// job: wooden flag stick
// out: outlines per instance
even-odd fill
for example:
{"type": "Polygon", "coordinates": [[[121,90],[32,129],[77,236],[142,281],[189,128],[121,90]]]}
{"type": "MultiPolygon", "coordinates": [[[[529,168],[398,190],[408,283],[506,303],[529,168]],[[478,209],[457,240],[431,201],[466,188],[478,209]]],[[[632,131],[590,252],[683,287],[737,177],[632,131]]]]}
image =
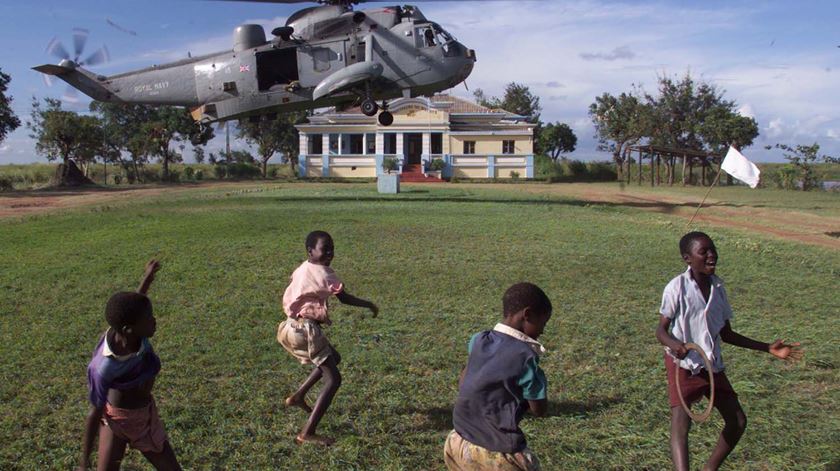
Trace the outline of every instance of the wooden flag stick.
{"type": "Polygon", "coordinates": [[[704,197],[698,206],[695,212],[687,224],[686,229],[688,229],[699,212],[702,206],[711,192],[712,188],[716,185],[719,180],[720,176],[722,172],[722,163],[714,180],[710,186],[704,197]]]}

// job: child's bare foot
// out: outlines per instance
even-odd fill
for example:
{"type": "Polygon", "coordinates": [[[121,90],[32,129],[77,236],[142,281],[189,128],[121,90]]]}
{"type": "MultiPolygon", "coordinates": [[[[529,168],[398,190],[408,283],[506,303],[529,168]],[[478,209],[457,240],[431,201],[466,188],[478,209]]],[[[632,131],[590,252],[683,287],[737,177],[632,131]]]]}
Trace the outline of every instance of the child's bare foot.
{"type": "Polygon", "coordinates": [[[311,413],[312,411],[311,407],[307,404],[303,398],[298,398],[294,395],[285,398],[285,403],[286,407],[298,407],[302,409],[307,413],[311,413]]]}
{"type": "Polygon", "coordinates": [[[307,442],[323,446],[328,446],[332,445],[335,441],[334,439],[313,434],[314,435],[298,435],[295,437],[295,441],[299,446],[307,442]]]}

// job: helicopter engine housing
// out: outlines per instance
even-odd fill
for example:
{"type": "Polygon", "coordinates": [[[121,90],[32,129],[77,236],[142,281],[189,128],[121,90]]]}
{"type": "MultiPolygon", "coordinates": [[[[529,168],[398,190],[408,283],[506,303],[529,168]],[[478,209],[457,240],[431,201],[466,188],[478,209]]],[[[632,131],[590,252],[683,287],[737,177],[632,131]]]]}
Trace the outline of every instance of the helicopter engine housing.
{"type": "Polygon", "coordinates": [[[233,39],[234,45],[234,51],[238,52],[260,46],[266,43],[265,31],[261,25],[253,24],[244,24],[237,27],[234,31],[233,39]]]}
{"type": "Polygon", "coordinates": [[[312,7],[304,9],[294,14],[287,19],[286,26],[294,27],[294,31],[303,33],[308,28],[318,23],[334,19],[339,17],[347,11],[345,7],[334,5],[325,5],[327,6],[312,7]]]}

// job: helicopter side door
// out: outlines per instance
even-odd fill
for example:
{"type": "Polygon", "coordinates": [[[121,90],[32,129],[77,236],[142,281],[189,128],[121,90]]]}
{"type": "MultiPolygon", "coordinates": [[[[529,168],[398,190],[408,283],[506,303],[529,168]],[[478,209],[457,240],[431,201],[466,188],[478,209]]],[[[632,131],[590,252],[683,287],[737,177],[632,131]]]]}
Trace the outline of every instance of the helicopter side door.
{"type": "Polygon", "coordinates": [[[347,62],[346,53],[346,40],[317,43],[299,47],[298,52],[299,82],[301,86],[307,88],[316,86],[325,78],[345,67],[347,62]]]}

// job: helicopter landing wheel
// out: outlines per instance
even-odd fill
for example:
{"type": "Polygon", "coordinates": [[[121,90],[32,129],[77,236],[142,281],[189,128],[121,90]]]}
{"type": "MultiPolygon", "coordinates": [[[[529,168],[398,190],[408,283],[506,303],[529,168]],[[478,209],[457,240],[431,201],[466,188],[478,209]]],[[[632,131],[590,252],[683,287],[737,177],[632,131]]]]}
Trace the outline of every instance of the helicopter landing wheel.
{"type": "Polygon", "coordinates": [[[361,103],[360,107],[363,114],[367,116],[374,116],[378,112],[379,108],[374,100],[369,98],[365,98],[361,103]]]}
{"type": "Polygon", "coordinates": [[[383,126],[389,126],[393,123],[394,119],[394,118],[391,112],[387,111],[384,111],[379,114],[378,119],[379,124],[383,126]]]}

